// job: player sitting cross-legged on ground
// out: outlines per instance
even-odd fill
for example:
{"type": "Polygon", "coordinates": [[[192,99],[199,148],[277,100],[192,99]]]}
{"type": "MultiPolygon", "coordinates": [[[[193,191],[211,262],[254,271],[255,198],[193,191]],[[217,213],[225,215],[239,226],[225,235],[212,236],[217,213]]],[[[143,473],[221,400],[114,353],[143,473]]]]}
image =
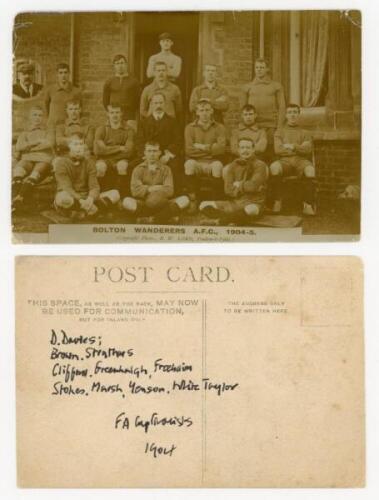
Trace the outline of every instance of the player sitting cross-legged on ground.
{"type": "Polygon", "coordinates": [[[54,169],[57,185],[57,193],[55,199],[55,207],[59,213],[74,220],[82,220],[89,216],[94,216],[104,211],[111,205],[118,203],[120,197],[117,190],[112,190],[100,193],[100,187],[97,178],[95,163],[94,158],[89,158],[86,152],[86,146],[84,138],[79,134],[74,134],[68,141],[69,152],[67,156],[61,157],[57,157],[54,162],[54,169]]]}
{"type": "Polygon", "coordinates": [[[266,164],[255,157],[254,150],[254,142],[250,137],[244,138],[239,138],[238,147],[239,157],[229,165],[224,177],[224,187],[225,193],[228,199],[224,201],[202,201],[199,206],[200,211],[211,218],[220,219],[225,223],[250,223],[261,214],[264,206],[266,193],[266,187],[268,175],[268,168],[266,164]]]}
{"type": "Polygon", "coordinates": [[[54,138],[54,132],[47,129],[43,123],[44,119],[44,114],[42,108],[38,106],[33,106],[30,111],[28,125],[24,132],[20,133],[15,147],[16,151],[20,158],[13,171],[12,188],[13,199],[12,200],[12,210],[16,211],[21,209],[24,203],[31,195],[34,187],[40,183],[51,171],[51,164],[53,156],[54,138]]]}
{"type": "Polygon", "coordinates": [[[151,141],[146,143],[144,153],[145,161],[136,167],[133,171],[131,181],[131,193],[132,197],[125,197],[122,203],[124,209],[130,214],[140,217],[149,216],[147,222],[165,223],[169,222],[172,218],[178,216],[181,211],[189,206],[189,198],[183,195],[173,199],[174,191],[173,177],[170,167],[159,160],[161,153],[159,143],[151,141]]]}
{"type": "Polygon", "coordinates": [[[282,206],[282,201],[283,177],[295,175],[302,180],[302,186],[303,212],[306,215],[315,215],[315,167],[308,157],[312,152],[313,148],[312,136],[309,132],[300,128],[298,124],[300,112],[300,107],[296,104],[289,104],[286,109],[286,124],[275,132],[274,137],[274,146],[275,154],[280,157],[270,165],[272,195],[274,200],[273,209],[273,213],[280,213],[282,206]]]}

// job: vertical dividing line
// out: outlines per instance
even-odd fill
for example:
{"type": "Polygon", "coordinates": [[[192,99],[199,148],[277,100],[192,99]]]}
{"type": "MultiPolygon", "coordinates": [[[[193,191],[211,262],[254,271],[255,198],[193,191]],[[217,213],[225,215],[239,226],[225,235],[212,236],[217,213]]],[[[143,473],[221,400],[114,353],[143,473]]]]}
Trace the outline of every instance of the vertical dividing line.
{"type": "Polygon", "coordinates": [[[289,64],[290,72],[290,101],[300,105],[301,101],[301,73],[300,58],[301,54],[300,33],[300,11],[291,11],[290,16],[290,66],[289,64]]]}
{"type": "Polygon", "coordinates": [[[262,58],[265,56],[264,49],[264,42],[265,32],[264,34],[265,28],[264,22],[265,20],[264,11],[261,11],[260,14],[260,21],[259,38],[260,36],[259,45],[259,57],[262,58]]]}
{"type": "Polygon", "coordinates": [[[123,31],[124,29],[123,36],[127,36],[128,50],[128,63],[129,71],[134,74],[136,66],[135,55],[135,46],[136,24],[136,15],[134,12],[130,12],[128,17],[129,21],[128,25],[124,24],[123,31]],[[126,30],[128,30],[127,32],[126,34],[126,30]]]}
{"type": "MultiPolygon", "coordinates": [[[[202,388],[202,484],[205,480],[206,468],[206,391],[202,388]]],[[[206,378],[206,325],[207,303],[205,299],[202,302],[202,379],[206,378]]],[[[204,387],[203,382],[202,383],[202,387],[204,387]]]]}
{"type": "Polygon", "coordinates": [[[69,63],[72,83],[76,83],[76,77],[75,56],[75,14],[71,12],[70,17],[70,46],[69,63]]]}

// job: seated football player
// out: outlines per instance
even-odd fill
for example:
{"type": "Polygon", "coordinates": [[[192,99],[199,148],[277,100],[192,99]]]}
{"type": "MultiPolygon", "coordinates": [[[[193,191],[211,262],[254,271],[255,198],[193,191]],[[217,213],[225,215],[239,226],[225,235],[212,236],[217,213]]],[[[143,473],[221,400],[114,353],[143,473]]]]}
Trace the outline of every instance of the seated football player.
{"type": "Polygon", "coordinates": [[[133,128],[123,122],[122,111],[121,105],[111,103],[108,107],[108,120],[106,124],[97,128],[95,134],[94,147],[94,151],[96,158],[96,168],[98,180],[102,191],[107,191],[117,189],[122,197],[126,196],[129,192],[129,183],[130,179],[129,170],[129,162],[133,158],[135,149],[135,132],[133,128]]]}
{"type": "Polygon", "coordinates": [[[81,116],[81,104],[79,100],[69,100],[66,104],[66,113],[67,117],[65,122],[56,126],[56,151],[59,155],[67,153],[69,149],[68,146],[68,142],[72,135],[78,133],[84,137],[86,147],[89,155],[93,152],[94,128],[85,120],[81,116]]]}
{"type": "Polygon", "coordinates": [[[264,206],[266,194],[266,187],[268,175],[268,169],[266,164],[257,158],[254,153],[254,141],[249,137],[245,138],[241,137],[238,143],[238,158],[233,161],[229,166],[224,178],[224,188],[227,199],[219,201],[204,201],[200,203],[199,208],[201,212],[210,217],[220,219],[226,223],[250,223],[262,213],[264,206]]]}
{"type": "Polygon", "coordinates": [[[184,164],[185,178],[184,182],[187,190],[191,197],[196,197],[199,187],[199,178],[204,175],[214,178],[215,192],[223,192],[223,182],[222,177],[223,165],[222,161],[226,148],[226,131],[223,124],[215,122],[213,118],[213,109],[211,104],[208,100],[202,99],[197,104],[196,109],[197,119],[193,122],[187,125],[185,129],[185,148],[186,160],[184,164]]]}
{"type": "Polygon", "coordinates": [[[82,220],[89,216],[95,217],[120,201],[120,197],[117,190],[112,190],[101,192],[97,177],[95,161],[86,154],[86,146],[84,137],[79,134],[73,134],[68,141],[69,152],[67,156],[63,156],[55,158],[55,166],[54,170],[57,186],[57,192],[55,198],[55,207],[59,213],[74,220],[82,220]]]}
{"type": "Polygon", "coordinates": [[[46,128],[44,124],[44,114],[42,108],[38,106],[34,106],[30,109],[27,128],[18,136],[15,148],[18,155],[18,161],[13,169],[12,180],[12,210],[16,211],[22,207],[24,203],[31,195],[34,187],[37,185],[50,174],[52,170],[51,163],[53,158],[54,138],[54,132],[46,128]]]}
{"type": "Polygon", "coordinates": [[[302,180],[302,187],[303,211],[304,215],[315,215],[316,211],[315,202],[315,168],[309,157],[313,150],[313,144],[312,137],[310,132],[302,129],[298,125],[300,113],[300,107],[296,104],[289,104],[286,109],[286,122],[284,126],[276,131],[274,135],[274,146],[275,154],[279,157],[270,166],[272,196],[274,200],[273,207],[273,213],[279,213],[282,207],[283,183],[283,177],[290,176],[296,176],[302,180]]]}
{"type": "Polygon", "coordinates": [[[145,160],[133,170],[131,181],[131,193],[132,197],[125,197],[122,202],[123,207],[129,214],[133,214],[137,217],[149,216],[149,222],[166,223],[170,221],[173,217],[177,217],[181,211],[189,206],[189,198],[186,196],[179,196],[173,200],[174,190],[174,186],[172,173],[170,167],[160,161],[161,151],[158,143],[152,141],[146,143],[144,153],[145,160]]]}
{"type": "Polygon", "coordinates": [[[271,75],[271,69],[267,60],[262,58],[257,58],[254,64],[254,68],[255,76],[253,81],[243,86],[241,105],[248,104],[254,105],[257,113],[256,122],[260,128],[265,128],[268,141],[268,145],[264,156],[272,162],[273,148],[273,137],[275,130],[282,127],[285,119],[285,98],[283,85],[279,82],[272,80],[271,75]]]}
{"type": "Polygon", "coordinates": [[[256,122],[257,113],[254,106],[250,104],[243,105],[241,112],[241,119],[237,128],[232,131],[230,142],[230,149],[232,154],[237,157],[239,156],[239,139],[249,137],[254,141],[254,151],[256,156],[258,157],[267,150],[267,135],[264,128],[259,128],[256,122]]]}

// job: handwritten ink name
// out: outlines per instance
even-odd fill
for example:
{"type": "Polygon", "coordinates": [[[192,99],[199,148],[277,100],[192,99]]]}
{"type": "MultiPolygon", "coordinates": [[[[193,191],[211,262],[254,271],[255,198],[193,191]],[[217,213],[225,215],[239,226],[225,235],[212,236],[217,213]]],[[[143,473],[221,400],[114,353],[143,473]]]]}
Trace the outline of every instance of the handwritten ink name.
{"type": "Polygon", "coordinates": [[[96,343],[98,339],[96,336],[85,336],[81,335],[77,336],[69,336],[63,329],[58,333],[52,328],[51,333],[50,345],[85,345],[89,344],[92,345],[96,343]]]}
{"type": "Polygon", "coordinates": [[[133,375],[138,378],[142,375],[148,375],[148,370],[142,365],[137,367],[131,366],[125,366],[119,365],[118,367],[103,365],[103,361],[97,361],[94,370],[94,375],[103,374],[107,374],[111,375],[120,374],[133,375]]]}
{"type": "MultiPolygon", "coordinates": [[[[155,412],[148,418],[137,415],[134,419],[134,427],[142,429],[146,433],[148,433],[151,427],[166,426],[172,427],[172,426],[180,428],[182,427],[187,428],[193,426],[193,421],[191,417],[187,416],[176,416],[162,417],[157,413],[155,412]]],[[[124,411],[116,416],[114,425],[115,429],[124,430],[130,430],[130,419],[124,411]]]]}
{"type": "Polygon", "coordinates": [[[237,383],[229,384],[225,382],[217,383],[211,382],[209,378],[205,378],[201,380],[201,384],[195,383],[191,380],[187,380],[183,379],[179,382],[177,381],[173,381],[172,388],[173,391],[200,391],[201,389],[209,391],[215,391],[219,397],[225,392],[229,391],[233,391],[240,385],[237,383]]]}
{"type": "Polygon", "coordinates": [[[155,360],[154,365],[154,372],[159,372],[159,371],[168,373],[171,372],[181,372],[192,371],[192,365],[190,365],[184,362],[178,365],[176,365],[172,363],[167,364],[162,362],[162,358],[160,358],[155,360]]]}

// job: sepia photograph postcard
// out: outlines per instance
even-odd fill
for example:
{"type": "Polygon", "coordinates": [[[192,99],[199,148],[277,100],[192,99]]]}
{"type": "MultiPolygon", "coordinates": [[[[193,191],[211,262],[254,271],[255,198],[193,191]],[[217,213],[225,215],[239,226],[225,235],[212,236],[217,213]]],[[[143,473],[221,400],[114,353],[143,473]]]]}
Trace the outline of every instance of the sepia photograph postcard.
{"type": "Polygon", "coordinates": [[[12,174],[9,189],[14,243],[49,243],[347,241],[359,241],[361,213],[361,13],[356,10],[227,10],[213,11],[22,12],[15,16],[13,32],[12,142],[12,174]]]}
{"type": "Polygon", "coordinates": [[[16,262],[16,349],[17,449],[18,485],[23,488],[259,488],[357,488],[365,486],[364,342],[363,335],[363,265],[357,257],[280,257],[212,256],[164,257],[106,256],[54,257],[17,257],[16,262]]]}

